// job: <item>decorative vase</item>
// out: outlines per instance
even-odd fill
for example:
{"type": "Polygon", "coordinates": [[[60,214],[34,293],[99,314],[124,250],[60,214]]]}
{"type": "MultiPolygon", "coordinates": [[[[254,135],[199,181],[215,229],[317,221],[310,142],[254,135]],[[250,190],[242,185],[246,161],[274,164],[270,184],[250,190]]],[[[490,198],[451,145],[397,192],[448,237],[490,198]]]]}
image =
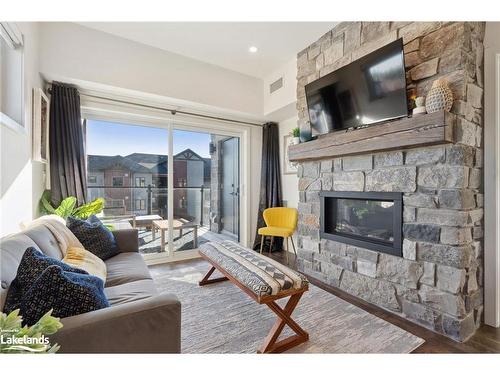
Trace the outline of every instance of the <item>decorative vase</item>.
{"type": "Polygon", "coordinates": [[[312,138],[312,133],[311,126],[309,121],[305,121],[300,124],[300,141],[303,142],[307,142],[311,140],[312,138]]]}
{"type": "Polygon", "coordinates": [[[299,144],[300,142],[300,137],[292,137],[292,144],[295,145],[299,144]]]}
{"type": "Polygon", "coordinates": [[[423,97],[417,97],[415,100],[416,107],[413,110],[413,116],[416,116],[421,115],[426,113],[425,100],[425,98],[423,97]]]}
{"type": "Polygon", "coordinates": [[[443,79],[439,79],[434,81],[425,101],[425,106],[428,114],[442,110],[450,111],[453,103],[453,95],[451,90],[448,85],[447,81],[443,79]]]}

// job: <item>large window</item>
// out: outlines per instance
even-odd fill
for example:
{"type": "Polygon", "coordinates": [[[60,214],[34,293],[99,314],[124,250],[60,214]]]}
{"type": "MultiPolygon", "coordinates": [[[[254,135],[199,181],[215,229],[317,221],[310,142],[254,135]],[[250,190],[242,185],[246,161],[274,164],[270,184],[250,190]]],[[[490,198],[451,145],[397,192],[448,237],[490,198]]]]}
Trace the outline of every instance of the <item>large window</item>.
{"type": "Polygon", "coordinates": [[[196,256],[195,250],[202,242],[239,238],[239,138],[198,131],[189,131],[166,125],[162,127],[86,120],[86,143],[88,176],[98,176],[95,187],[88,183],[89,197],[103,196],[106,201],[103,220],[117,227],[126,227],[135,224],[139,231],[141,253],[148,257],[170,258],[196,256]],[[112,143],[105,140],[114,139],[112,143]]]}

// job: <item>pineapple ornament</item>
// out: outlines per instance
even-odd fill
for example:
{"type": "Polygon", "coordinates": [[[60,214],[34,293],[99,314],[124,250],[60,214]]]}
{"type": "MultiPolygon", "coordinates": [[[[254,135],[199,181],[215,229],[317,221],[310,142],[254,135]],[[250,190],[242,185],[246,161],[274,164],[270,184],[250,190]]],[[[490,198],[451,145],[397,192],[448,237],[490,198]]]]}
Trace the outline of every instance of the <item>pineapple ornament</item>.
{"type": "Polygon", "coordinates": [[[431,113],[436,112],[442,110],[450,111],[453,103],[453,95],[451,90],[448,85],[447,81],[443,79],[439,79],[434,81],[430,90],[426,98],[425,105],[427,113],[431,113]]]}

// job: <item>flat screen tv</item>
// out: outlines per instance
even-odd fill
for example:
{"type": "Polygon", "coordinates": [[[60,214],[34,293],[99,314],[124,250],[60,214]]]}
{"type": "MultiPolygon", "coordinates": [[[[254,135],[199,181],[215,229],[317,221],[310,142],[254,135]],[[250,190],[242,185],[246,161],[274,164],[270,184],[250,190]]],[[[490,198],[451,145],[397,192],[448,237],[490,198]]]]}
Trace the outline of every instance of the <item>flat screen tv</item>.
{"type": "Polygon", "coordinates": [[[305,86],[306,96],[312,135],[326,134],[333,131],[370,125],[382,121],[407,116],[408,112],[403,45],[401,38],[305,86]]]}

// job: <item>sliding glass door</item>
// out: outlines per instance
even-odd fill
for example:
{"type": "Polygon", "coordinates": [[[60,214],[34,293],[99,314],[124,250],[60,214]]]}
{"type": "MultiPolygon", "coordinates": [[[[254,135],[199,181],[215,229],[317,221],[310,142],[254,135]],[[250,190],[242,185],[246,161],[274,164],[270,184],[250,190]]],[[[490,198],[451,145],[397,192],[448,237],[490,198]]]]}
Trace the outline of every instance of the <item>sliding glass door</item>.
{"type": "Polygon", "coordinates": [[[153,230],[156,221],[168,219],[167,204],[168,190],[166,170],[165,166],[168,156],[168,141],[169,133],[168,129],[148,126],[87,119],[86,126],[87,182],[89,200],[101,197],[105,199],[105,207],[102,214],[101,220],[112,229],[138,228],[139,232],[139,245],[141,253],[146,254],[158,253],[167,250],[161,246],[159,238],[153,230]]]}
{"type": "Polygon", "coordinates": [[[238,240],[240,232],[240,141],[238,136],[213,133],[191,128],[186,129],[172,122],[156,125],[86,119],[86,142],[88,185],[88,195],[91,200],[100,197],[105,198],[105,208],[100,219],[112,229],[137,228],[139,233],[139,250],[147,259],[164,260],[184,258],[194,256],[199,245],[207,241],[238,240]]]}
{"type": "Polygon", "coordinates": [[[219,241],[227,239],[238,239],[239,231],[239,138],[210,133],[174,128],[173,133],[173,211],[174,229],[173,247],[175,251],[182,251],[195,249],[202,243],[210,241],[219,241]]]}

